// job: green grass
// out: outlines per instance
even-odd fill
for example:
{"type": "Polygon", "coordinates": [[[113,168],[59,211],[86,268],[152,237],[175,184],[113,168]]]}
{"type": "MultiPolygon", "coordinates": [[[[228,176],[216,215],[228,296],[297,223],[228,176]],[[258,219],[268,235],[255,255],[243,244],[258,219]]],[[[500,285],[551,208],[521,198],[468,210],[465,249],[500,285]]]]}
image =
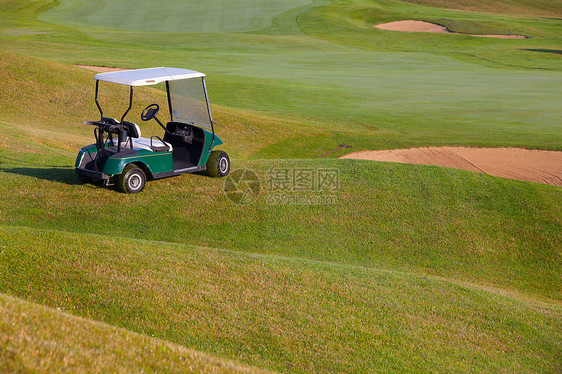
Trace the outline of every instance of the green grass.
{"type": "Polygon", "coordinates": [[[250,254],[163,242],[120,238],[113,235],[75,234],[57,230],[41,230],[2,226],[3,245],[1,279],[6,292],[65,311],[225,357],[284,372],[445,372],[496,372],[500,371],[535,372],[556,371],[559,365],[561,319],[559,306],[485,288],[400,272],[306,260],[292,257],[250,254]]]}
{"type": "MultiPolygon", "coordinates": [[[[335,194],[339,203],[319,206],[275,206],[266,203],[270,193],[264,191],[258,203],[249,207],[233,205],[223,194],[221,181],[193,175],[150,183],[147,191],[140,195],[126,196],[104,189],[89,189],[79,184],[72,168],[76,150],[92,141],[91,129],[78,124],[82,118],[95,118],[94,108],[86,104],[91,93],[80,88],[91,83],[90,73],[57,64],[8,54],[4,56],[1,82],[9,82],[26,76],[32,78],[2,104],[13,117],[0,125],[5,144],[0,151],[2,177],[0,189],[13,197],[2,204],[2,221],[8,224],[39,227],[186,243],[198,243],[218,248],[287,255],[418,272],[529,292],[535,295],[561,299],[556,263],[560,262],[560,220],[559,213],[560,189],[526,182],[511,181],[469,172],[433,167],[387,164],[345,160],[267,160],[243,161],[251,152],[265,153],[273,149],[288,150],[296,146],[293,140],[281,141],[275,130],[281,127],[293,135],[303,134],[299,123],[253,112],[217,108],[217,131],[226,143],[224,147],[233,157],[234,168],[251,168],[258,173],[265,189],[267,171],[270,167],[319,169],[334,168],[339,172],[341,187],[335,194]],[[52,73],[42,78],[40,70],[47,66],[52,73]],[[77,85],[67,87],[64,82],[69,76],[77,85]],[[138,213],[132,216],[129,205],[138,206],[138,213]],[[301,244],[303,235],[310,239],[306,247],[301,244]],[[27,108],[33,105],[36,110],[26,117],[27,108]],[[177,233],[185,230],[191,234],[178,237],[177,233]],[[108,227],[107,222],[121,222],[108,227]],[[27,118],[22,124],[16,118],[27,118]]],[[[163,101],[162,92],[152,89],[140,90],[136,97],[140,102],[163,101]]],[[[141,124],[144,134],[158,131],[156,125],[141,124]]],[[[113,98],[121,92],[106,90],[107,96],[113,98]]],[[[311,155],[320,154],[324,149],[319,145],[311,155]]],[[[322,132],[321,124],[316,123],[314,131],[322,132]]]]}
{"type": "Polygon", "coordinates": [[[69,19],[78,26],[145,31],[148,30],[160,32],[235,32],[248,31],[268,27],[277,15],[291,9],[306,5],[313,1],[307,0],[286,0],[279,2],[248,0],[236,0],[227,2],[220,0],[194,0],[187,2],[179,0],[172,0],[157,4],[150,2],[143,2],[124,0],[89,3],[84,4],[74,0],[64,0],[41,15],[38,19],[67,26],[69,19]]]}
{"type": "MultiPolygon", "coordinates": [[[[293,145],[267,149],[255,157],[311,157],[329,149],[343,139],[359,149],[407,147],[427,145],[516,146],[560,150],[561,96],[559,88],[562,83],[560,54],[543,52],[561,50],[559,21],[553,19],[454,11],[418,6],[396,1],[350,1],[343,4],[314,4],[279,15],[269,28],[256,30],[252,33],[173,33],[111,30],[67,24],[63,26],[41,21],[44,9],[6,7],[4,14],[7,25],[49,34],[10,36],[0,40],[0,48],[61,62],[142,67],[157,65],[185,66],[207,72],[212,102],[222,106],[271,114],[285,118],[299,118],[298,128],[309,131],[307,138],[295,133],[293,145]],[[475,33],[521,33],[533,37],[525,40],[501,40],[467,36],[390,32],[374,29],[373,24],[406,18],[445,22],[456,31],[475,33]],[[321,122],[322,129],[309,127],[309,122],[321,122]]],[[[125,2],[113,2],[116,7],[125,2]]]]}
{"type": "Polygon", "coordinates": [[[474,11],[484,11],[498,13],[509,13],[521,15],[521,14],[548,17],[559,17],[562,13],[562,1],[558,0],[481,0],[477,1],[467,0],[405,0],[409,2],[426,6],[474,11]]]}
{"type": "Polygon", "coordinates": [[[561,296],[558,281],[561,243],[559,210],[560,190],[552,187],[499,179],[468,172],[418,166],[376,164],[367,162],[340,161],[281,163],[248,163],[238,161],[235,166],[254,169],[264,182],[268,168],[324,169],[333,167],[340,171],[341,190],[334,194],[338,203],[318,206],[277,206],[266,203],[275,192],[264,192],[258,202],[248,207],[233,205],[222,193],[223,183],[200,176],[187,176],[150,184],[148,190],[141,195],[124,197],[110,190],[86,189],[75,181],[73,170],[62,165],[6,167],[2,169],[5,181],[0,184],[2,191],[19,191],[2,208],[4,224],[41,227],[63,230],[184,243],[193,243],[258,253],[269,253],[431,274],[515,290],[559,300],[561,296]],[[56,199],[58,187],[65,190],[64,200],[56,199]],[[137,207],[133,216],[130,206],[137,207]],[[309,242],[302,245],[303,237],[309,242]],[[120,222],[114,226],[107,222],[120,222]]]}
{"type": "MultiPolygon", "coordinates": [[[[206,365],[200,370],[247,369],[244,365],[283,372],[559,372],[560,367],[562,225],[560,212],[561,188],[436,167],[316,158],[341,143],[354,145],[353,150],[440,145],[509,146],[561,150],[562,97],[561,26],[554,7],[544,8],[544,2],[512,1],[505,4],[504,13],[490,13],[491,1],[482,1],[463,11],[426,7],[393,0],[366,1],[212,2],[198,8],[187,25],[183,12],[148,14],[153,2],[136,2],[135,15],[116,27],[112,20],[131,5],[126,1],[96,2],[79,9],[78,2],[0,1],[0,170],[0,301],[3,309],[1,362],[12,366],[5,370],[46,370],[73,356],[71,370],[104,371],[105,357],[117,357],[123,371],[151,370],[161,364],[181,372],[184,365],[206,365]],[[217,130],[236,168],[252,169],[260,176],[263,190],[255,203],[245,206],[232,204],[223,193],[224,181],[190,174],[151,183],[140,195],[123,195],[109,189],[79,184],[72,168],[78,148],[93,142],[91,130],[79,123],[99,117],[93,99],[93,73],[70,65],[76,63],[124,67],[177,66],[206,72],[217,130]],[[265,189],[271,169],[337,170],[340,184],[336,191],[299,193],[306,199],[328,198],[326,205],[271,205],[273,191],[265,189]],[[524,40],[494,40],[467,36],[388,32],[375,29],[372,25],[401,19],[418,19],[445,24],[459,33],[520,33],[531,37],[524,40]],[[241,3],[253,5],[243,17],[206,17],[206,31],[198,26],[205,14],[242,14],[241,3]],[[6,296],[10,295],[87,319],[81,319],[6,296]],[[162,345],[171,349],[156,357],[148,354],[162,345]],[[76,331],[63,336],[55,327],[61,324],[76,331]],[[95,343],[115,339],[103,352],[95,343]]],[[[139,123],[145,136],[160,132],[156,124],[139,122],[140,109],[154,101],[166,106],[162,87],[138,89],[129,120],[139,123]]],[[[119,118],[124,108],[123,89],[102,85],[102,99],[109,115],[119,118]]],[[[171,2],[167,5],[188,6],[197,2],[171,2]]]]}
{"type": "Polygon", "coordinates": [[[182,373],[262,373],[262,370],[241,365],[188,349],[182,346],[139,334],[102,323],[74,316],[64,312],[12,297],[0,294],[0,371],[5,372],[151,372],[160,371],[182,373]]]}

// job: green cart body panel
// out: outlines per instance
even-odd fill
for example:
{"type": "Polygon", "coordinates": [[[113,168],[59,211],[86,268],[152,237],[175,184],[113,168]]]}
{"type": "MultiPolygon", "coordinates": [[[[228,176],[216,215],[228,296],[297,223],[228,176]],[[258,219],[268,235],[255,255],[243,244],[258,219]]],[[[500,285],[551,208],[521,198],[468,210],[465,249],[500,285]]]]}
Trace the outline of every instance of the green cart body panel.
{"type": "MultiPolygon", "coordinates": [[[[142,164],[153,176],[163,173],[168,173],[173,171],[173,162],[172,151],[164,152],[152,152],[148,150],[138,150],[136,155],[120,155],[126,153],[127,149],[123,152],[117,153],[108,158],[101,172],[106,175],[110,176],[119,175],[128,164],[133,163],[138,165],[142,164]]],[[[213,141],[213,133],[203,129],[205,134],[205,142],[202,154],[199,162],[197,166],[204,167],[211,153],[216,146],[223,144],[223,142],[216,134],[213,141]]],[[[75,163],[75,167],[79,168],[84,158],[89,158],[88,154],[95,155],[97,151],[96,144],[92,144],[82,148],[78,154],[75,163]]],[[[105,143],[106,149],[110,147],[110,143],[105,143]]]]}
{"type": "Polygon", "coordinates": [[[210,131],[204,130],[205,134],[205,141],[204,150],[199,163],[198,166],[204,166],[206,163],[209,157],[215,146],[217,146],[223,144],[223,142],[215,133],[214,138],[214,142],[213,139],[213,135],[210,131]],[[211,142],[213,142],[213,143],[211,148],[211,142]]]}
{"type": "Polygon", "coordinates": [[[128,156],[122,157],[117,154],[109,158],[104,166],[103,173],[111,176],[121,174],[126,165],[132,163],[145,165],[152,175],[173,171],[172,152],[153,152],[146,150],[139,150],[137,155],[128,156]]]}

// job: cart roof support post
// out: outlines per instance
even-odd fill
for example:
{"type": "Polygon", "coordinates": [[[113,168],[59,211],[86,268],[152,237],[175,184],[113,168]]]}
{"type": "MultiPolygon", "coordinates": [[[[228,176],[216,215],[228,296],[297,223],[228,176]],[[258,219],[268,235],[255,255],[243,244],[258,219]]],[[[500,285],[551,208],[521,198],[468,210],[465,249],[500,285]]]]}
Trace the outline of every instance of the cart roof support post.
{"type": "Polygon", "coordinates": [[[205,79],[205,77],[202,77],[202,80],[204,91],[207,107],[213,137],[210,143],[209,151],[212,149],[215,138],[214,128],[211,110],[208,95],[205,79]]]}
{"type": "Polygon", "coordinates": [[[132,106],[133,94],[133,86],[130,86],[130,96],[129,105],[127,109],[123,115],[120,122],[123,123],[123,121],[126,116],[130,110],[132,106]]]}
{"type": "Polygon", "coordinates": [[[100,113],[101,119],[102,121],[103,119],[103,112],[101,107],[98,101],[98,94],[99,84],[99,80],[96,80],[95,97],[95,102],[98,109],[100,113]]]}

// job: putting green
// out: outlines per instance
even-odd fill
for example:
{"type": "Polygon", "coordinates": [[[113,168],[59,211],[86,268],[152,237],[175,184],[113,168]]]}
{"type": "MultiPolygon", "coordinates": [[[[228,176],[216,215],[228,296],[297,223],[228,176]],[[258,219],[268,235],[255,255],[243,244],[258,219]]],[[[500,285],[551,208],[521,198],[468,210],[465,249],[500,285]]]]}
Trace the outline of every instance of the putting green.
{"type": "Polygon", "coordinates": [[[74,23],[96,27],[129,30],[148,30],[162,32],[225,32],[248,31],[259,29],[270,25],[274,17],[288,10],[312,3],[310,0],[279,0],[275,1],[267,0],[175,0],[163,2],[156,2],[129,0],[105,0],[93,2],[83,2],[75,0],[60,0],[60,5],[50,10],[41,16],[42,20],[59,24],[74,23]]]}

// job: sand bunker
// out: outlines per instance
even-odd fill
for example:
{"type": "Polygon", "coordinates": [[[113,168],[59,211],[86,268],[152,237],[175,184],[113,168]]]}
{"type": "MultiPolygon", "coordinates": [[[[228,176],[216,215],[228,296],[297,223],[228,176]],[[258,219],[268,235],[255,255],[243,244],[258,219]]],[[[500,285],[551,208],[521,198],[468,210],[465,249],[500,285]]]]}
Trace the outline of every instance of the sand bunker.
{"type": "MultiPolygon", "coordinates": [[[[454,33],[449,30],[444,26],[422,21],[408,20],[398,21],[376,25],[373,27],[383,30],[397,31],[418,32],[447,33],[459,34],[460,33],[454,33]]],[[[519,35],[496,35],[460,34],[462,35],[467,35],[481,37],[497,38],[514,39],[523,39],[527,36],[519,35]]]]}
{"type": "Polygon", "coordinates": [[[428,22],[411,20],[405,20],[375,25],[374,27],[384,30],[398,31],[419,32],[447,33],[450,31],[446,27],[428,22]]]}
{"type": "Polygon", "coordinates": [[[495,176],[513,179],[536,182],[558,186],[562,186],[562,152],[554,151],[531,150],[516,148],[479,148],[457,147],[429,147],[423,148],[370,151],[362,151],[350,153],[340,158],[359,159],[429,165],[443,166],[479,172],[495,176]]]}
{"type": "Polygon", "coordinates": [[[117,71],[130,70],[128,69],[113,67],[97,66],[87,65],[83,65],[77,64],[74,66],[76,66],[89,70],[100,73],[110,72],[117,71]]]}

